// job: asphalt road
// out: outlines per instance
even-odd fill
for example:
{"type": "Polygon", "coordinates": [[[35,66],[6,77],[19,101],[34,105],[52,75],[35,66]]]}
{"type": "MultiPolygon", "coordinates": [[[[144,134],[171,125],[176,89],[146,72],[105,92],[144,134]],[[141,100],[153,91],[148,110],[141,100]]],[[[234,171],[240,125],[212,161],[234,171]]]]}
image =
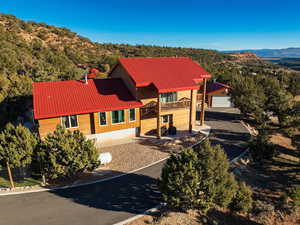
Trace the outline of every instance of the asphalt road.
{"type": "Polygon", "coordinates": [[[157,205],[161,200],[161,196],[157,189],[157,179],[160,175],[160,172],[164,162],[162,162],[138,172],[105,182],[74,188],[49,192],[30,193],[26,194],[6,196],[0,196],[0,225],[96,225],[100,224],[103,225],[116,223],[131,217],[157,205]]]}
{"type": "MultiPolygon", "coordinates": [[[[155,165],[142,170],[134,174],[127,175],[119,178],[104,182],[81,187],[49,192],[30,193],[20,195],[0,196],[0,225],[91,225],[103,225],[116,223],[131,217],[157,205],[161,200],[161,196],[157,188],[157,179],[160,175],[164,161],[155,165]]],[[[249,136],[246,129],[238,122],[239,115],[235,113],[230,114],[213,110],[206,113],[206,123],[212,127],[212,131],[210,139],[214,144],[222,144],[230,159],[237,155],[245,149],[245,142],[249,136]]]]}
{"type": "Polygon", "coordinates": [[[247,146],[247,143],[250,137],[248,130],[240,123],[241,118],[238,110],[233,108],[215,108],[211,109],[208,109],[205,114],[205,124],[211,126],[210,136],[209,139],[213,145],[220,144],[226,153],[229,159],[233,159],[239,155],[244,151],[247,146]]]}

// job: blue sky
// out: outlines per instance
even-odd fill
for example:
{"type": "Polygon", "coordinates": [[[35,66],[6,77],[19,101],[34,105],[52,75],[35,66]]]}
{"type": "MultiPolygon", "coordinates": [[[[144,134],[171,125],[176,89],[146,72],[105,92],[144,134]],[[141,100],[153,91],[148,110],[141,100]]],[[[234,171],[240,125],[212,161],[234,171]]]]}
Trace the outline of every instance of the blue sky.
{"type": "Polygon", "coordinates": [[[0,3],[0,12],[12,14],[22,19],[35,21],[68,28],[94,41],[103,42],[137,44],[144,44],[201,48],[222,50],[235,49],[279,48],[292,47],[300,47],[300,0],[174,0],[88,0],[84,1],[74,0],[8,0],[0,3]]]}

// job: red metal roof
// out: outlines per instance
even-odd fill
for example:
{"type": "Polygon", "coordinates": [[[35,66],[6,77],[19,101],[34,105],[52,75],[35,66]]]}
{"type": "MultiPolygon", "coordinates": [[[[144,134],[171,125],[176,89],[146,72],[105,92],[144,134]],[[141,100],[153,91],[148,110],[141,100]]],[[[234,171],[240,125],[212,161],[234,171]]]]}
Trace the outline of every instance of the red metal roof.
{"type": "Polygon", "coordinates": [[[225,84],[224,84],[217,82],[212,82],[214,83],[209,83],[207,86],[207,94],[209,94],[216,91],[223,89],[226,89],[231,88],[231,87],[225,84]]]}
{"type": "Polygon", "coordinates": [[[158,57],[152,58],[120,58],[119,62],[124,68],[128,73],[136,84],[136,87],[140,87],[147,86],[153,84],[157,88],[160,93],[172,91],[188,90],[193,89],[198,89],[199,87],[196,82],[201,82],[205,78],[209,78],[212,76],[199,65],[191,59],[187,57],[158,57]]]}
{"type": "Polygon", "coordinates": [[[134,98],[128,90],[122,80],[113,78],[115,79],[95,79],[88,80],[88,84],[85,84],[84,81],[74,81],[76,80],[68,81],[46,82],[33,82],[33,96],[34,118],[38,119],[78,114],[122,109],[129,108],[133,108],[142,106],[142,103],[134,98]]]}

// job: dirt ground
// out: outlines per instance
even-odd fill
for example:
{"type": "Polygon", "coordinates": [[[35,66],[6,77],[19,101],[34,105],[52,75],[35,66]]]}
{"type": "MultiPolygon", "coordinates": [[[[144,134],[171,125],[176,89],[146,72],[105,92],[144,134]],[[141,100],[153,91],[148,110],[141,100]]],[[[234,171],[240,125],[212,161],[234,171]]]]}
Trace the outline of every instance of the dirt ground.
{"type": "MultiPolygon", "coordinates": [[[[291,144],[291,140],[288,138],[280,134],[274,134],[271,140],[276,146],[278,150],[278,154],[272,160],[264,162],[259,165],[252,165],[246,164],[247,160],[241,160],[236,166],[234,172],[238,179],[245,181],[253,190],[253,197],[255,201],[259,200],[263,203],[270,203],[273,208],[273,210],[258,214],[236,214],[224,209],[214,210],[208,213],[208,217],[216,222],[214,224],[227,225],[257,225],[261,224],[272,225],[295,225],[300,224],[300,209],[289,215],[288,215],[278,209],[280,206],[280,198],[285,191],[292,185],[296,184],[300,184],[300,169],[299,154],[291,144]]],[[[171,212],[167,214],[160,215],[159,213],[142,217],[137,220],[130,223],[127,225],[174,225],[181,224],[196,225],[213,224],[206,221],[204,217],[200,215],[197,210],[191,210],[186,213],[180,212],[171,212]]]]}

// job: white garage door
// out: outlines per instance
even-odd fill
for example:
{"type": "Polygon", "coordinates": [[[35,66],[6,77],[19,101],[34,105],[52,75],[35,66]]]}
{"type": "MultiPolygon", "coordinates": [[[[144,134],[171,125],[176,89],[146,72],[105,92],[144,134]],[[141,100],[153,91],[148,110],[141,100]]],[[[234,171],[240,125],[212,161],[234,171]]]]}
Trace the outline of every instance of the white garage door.
{"type": "Polygon", "coordinates": [[[226,96],[214,96],[212,100],[212,107],[232,107],[232,104],[230,100],[230,97],[226,96]]]}

